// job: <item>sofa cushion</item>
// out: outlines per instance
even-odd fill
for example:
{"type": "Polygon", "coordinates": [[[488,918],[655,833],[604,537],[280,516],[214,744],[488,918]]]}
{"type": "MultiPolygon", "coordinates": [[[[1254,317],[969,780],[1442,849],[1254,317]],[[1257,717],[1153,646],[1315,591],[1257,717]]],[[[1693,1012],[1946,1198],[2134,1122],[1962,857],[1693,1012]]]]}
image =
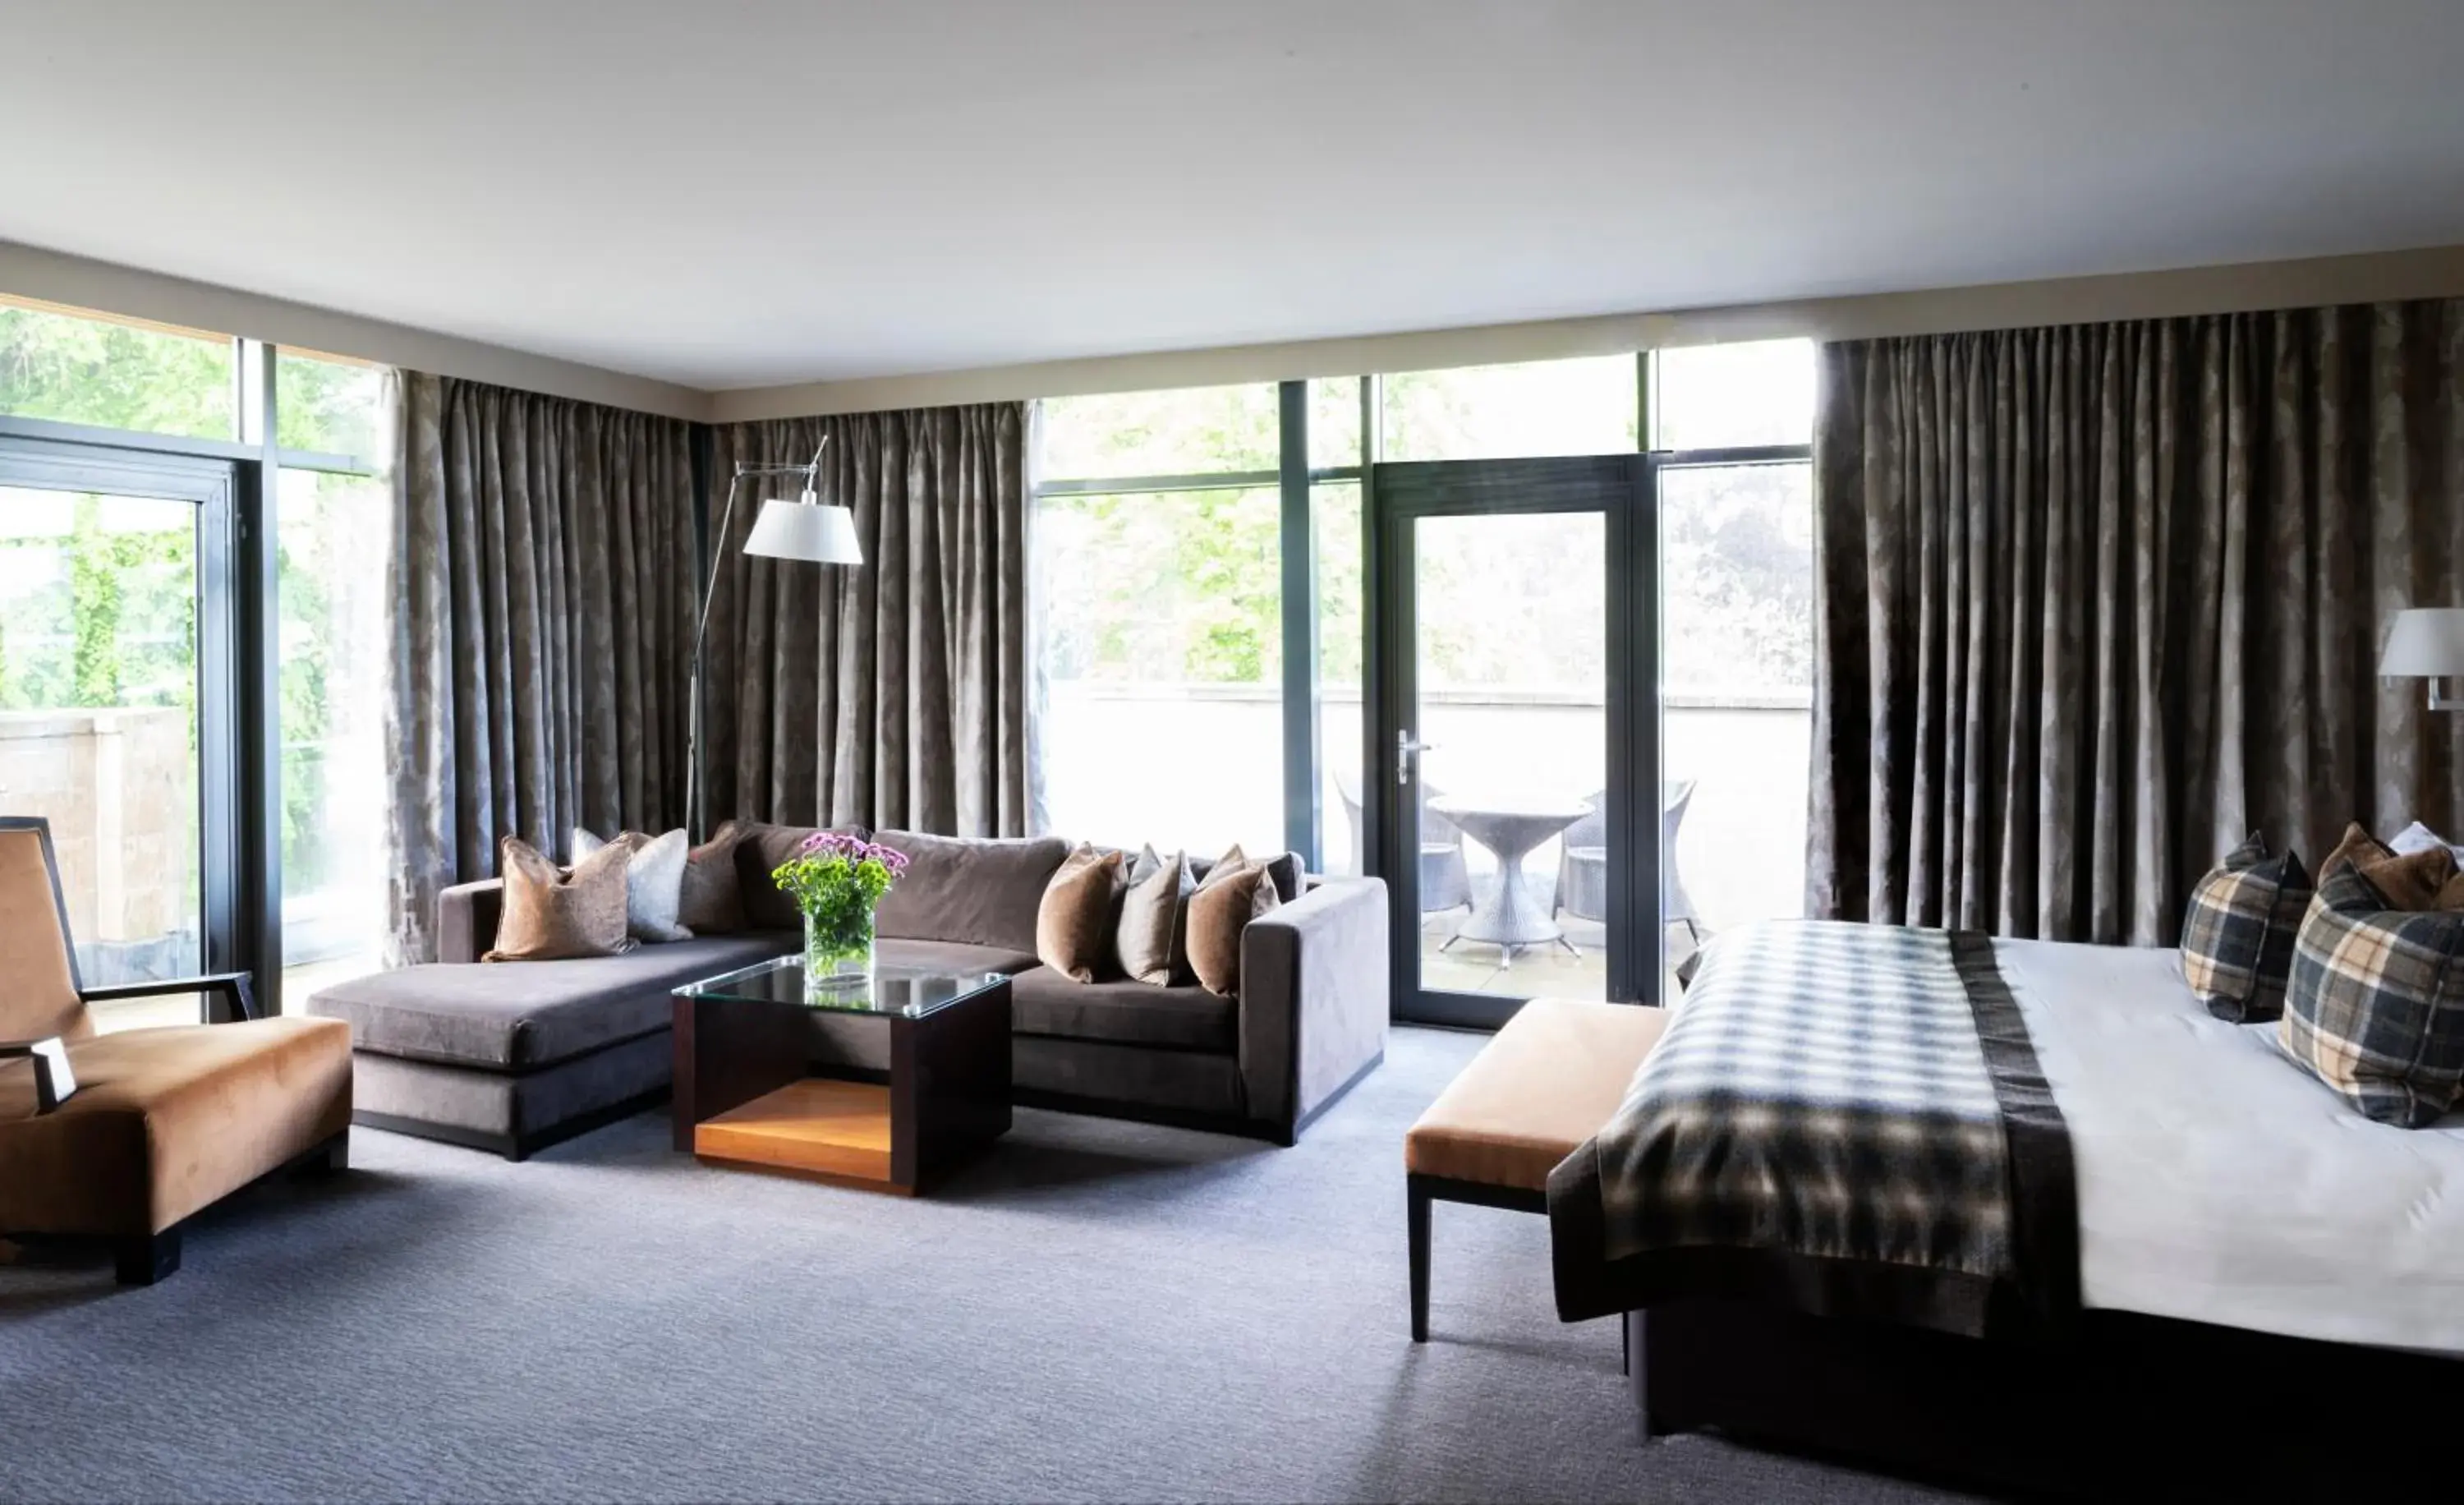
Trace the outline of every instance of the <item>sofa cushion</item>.
{"type": "Polygon", "coordinates": [[[1013,1029],[1015,1033],[1218,1052],[1235,1052],[1238,1042],[1238,1004],[1196,986],[1161,987],[1128,980],[1081,984],[1041,965],[1012,977],[1013,1029]]]}
{"type": "Polygon", "coordinates": [[[1168,859],[1158,855],[1151,845],[1142,849],[1131,869],[1114,939],[1119,970],[1133,980],[1159,986],[1194,981],[1187,958],[1185,925],[1187,902],[1196,885],[1185,853],[1176,851],[1168,859]]]}
{"type": "Polygon", "coordinates": [[[1092,983],[1100,973],[1114,971],[1113,943],[1117,916],[1125,884],[1124,854],[1081,844],[1065,860],[1049,881],[1038,906],[1036,952],[1042,963],[1082,983],[1092,983]]]}
{"type": "Polygon", "coordinates": [[[737,823],[738,839],[734,849],[741,906],[749,928],[759,930],[802,929],[802,915],[793,898],[779,888],[771,874],[797,854],[805,840],[823,829],[862,837],[868,833],[862,826],[841,825],[825,828],[787,826],[747,821],[737,823]]]}
{"type": "MultiPolygon", "coordinates": [[[[1267,871],[1279,902],[1287,903],[1295,901],[1308,888],[1309,882],[1305,864],[1297,853],[1287,852],[1268,857],[1249,859],[1263,863],[1267,871]]],[[[1188,860],[1192,880],[1201,882],[1218,864],[1219,859],[1192,855],[1188,860]]]]}
{"type": "Polygon", "coordinates": [[[908,855],[910,866],[877,909],[877,934],[887,937],[958,941],[1034,953],[1039,906],[1047,884],[1070,849],[1063,838],[957,838],[885,830],[872,838],[908,855]]]}
{"type": "Polygon", "coordinates": [[[631,847],[626,844],[604,848],[563,870],[520,838],[509,835],[501,839],[499,867],[503,879],[503,904],[495,943],[480,960],[491,963],[519,963],[614,956],[635,947],[627,923],[627,870],[631,847]]]}
{"type": "Polygon", "coordinates": [[[795,950],[801,941],[793,932],[765,932],[639,947],[621,956],[537,963],[435,963],[380,973],[326,987],[310,1000],[310,1013],[349,1022],[356,1049],[382,1054],[516,1072],[541,1067],[670,1028],[672,988],[795,950]]]}
{"type": "Polygon", "coordinates": [[[1250,921],[1277,909],[1280,899],[1265,863],[1243,859],[1237,845],[1199,881],[1189,901],[1185,926],[1186,947],[1190,965],[1199,984],[1216,994],[1228,996],[1238,993],[1243,935],[1250,921]]]}
{"type": "Polygon", "coordinates": [[[632,830],[622,831],[613,841],[604,841],[583,827],[572,830],[572,854],[577,862],[614,843],[627,845],[627,899],[628,934],[637,941],[649,943],[669,943],[693,938],[693,932],[679,923],[681,886],[690,852],[687,833],[681,827],[657,835],[632,830]]]}
{"type": "Polygon", "coordinates": [[[708,842],[690,850],[679,886],[678,923],[697,936],[731,934],[746,929],[735,852],[741,834],[737,821],[731,820],[723,824],[708,842]]]}

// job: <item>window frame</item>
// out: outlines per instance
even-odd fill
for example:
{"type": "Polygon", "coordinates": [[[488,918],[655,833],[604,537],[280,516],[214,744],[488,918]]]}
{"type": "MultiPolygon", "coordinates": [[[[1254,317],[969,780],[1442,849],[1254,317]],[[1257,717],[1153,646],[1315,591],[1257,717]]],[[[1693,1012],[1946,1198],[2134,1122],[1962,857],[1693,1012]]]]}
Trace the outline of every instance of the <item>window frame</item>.
{"type": "MultiPolygon", "coordinates": [[[[1314,871],[1323,869],[1325,760],[1318,556],[1311,509],[1317,485],[1333,482],[1359,486],[1363,594],[1374,589],[1376,553],[1374,469],[1385,456],[1383,372],[1305,377],[1277,382],[1279,466],[1275,469],[1093,477],[1039,477],[1030,488],[1030,507],[1048,497],[1132,495],[1276,487],[1280,490],[1281,744],[1285,844],[1314,871]],[[1309,442],[1310,385],[1327,380],[1356,380],[1361,451],[1353,464],[1314,466],[1309,442]]],[[[1652,457],[1654,477],[1674,470],[1812,463],[1812,442],[1687,450],[1653,449],[1658,431],[1661,346],[1634,351],[1636,450],[1652,457]]],[[[1375,693],[1373,613],[1362,611],[1363,707],[1375,693]]],[[[1376,760],[1364,741],[1360,788],[1371,790],[1376,760]]],[[[1651,626],[1655,653],[1664,637],[1664,624],[1651,626]]],[[[1367,872],[1366,852],[1354,855],[1367,872]]],[[[1655,728],[1661,707],[1651,708],[1655,728]]]]}
{"type": "MultiPolygon", "coordinates": [[[[272,343],[232,336],[237,433],[228,438],[185,437],[54,420],[0,415],[0,441],[21,441],[19,453],[56,455],[61,465],[108,473],[116,456],[151,455],[175,468],[182,459],[226,464],[231,478],[225,528],[206,534],[206,542],[229,550],[223,561],[199,561],[207,574],[198,631],[209,662],[200,686],[202,728],[213,712],[226,734],[201,740],[200,801],[222,811],[205,825],[228,833],[203,850],[208,969],[248,971],[264,1013],[283,1012],[281,823],[278,481],[285,468],[371,478],[382,474],[382,458],[279,447],[276,375],[281,349],[272,343]]],[[[55,312],[143,326],[146,321],[47,304],[55,312]]],[[[305,358],[341,360],[303,349],[305,358]]]]}

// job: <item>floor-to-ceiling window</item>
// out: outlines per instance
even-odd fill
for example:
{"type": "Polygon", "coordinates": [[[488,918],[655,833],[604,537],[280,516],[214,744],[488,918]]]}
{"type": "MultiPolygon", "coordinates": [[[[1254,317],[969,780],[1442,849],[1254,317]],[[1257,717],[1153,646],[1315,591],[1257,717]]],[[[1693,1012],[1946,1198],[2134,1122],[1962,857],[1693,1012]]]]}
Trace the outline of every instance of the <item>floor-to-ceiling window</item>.
{"type": "Polygon", "coordinates": [[[303,999],[326,982],[377,969],[385,923],[386,871],[382,860],[386,761],[383,734],[385,660],[384,596],[391,499],[380,462],[388,450],[385,372],[380,366],[284,349],[276,353],[276,420],[284,457],[275,496],[279,615],[278,658],[281,795],[282,938],[287,994],[303,999]]]}
{"type": "MultiPolygon", "coordinates": [[[[50,819],[80,968],[90,982],[164,977],[244,963],[295,1008],[320,979],[373,965],[384,871],[377,818],[383,807],[381,597],[388,498],[378,474],[385,403],[381,369],[215,334],[0,298],[0,811],[50,819]],[[276,777],[248,749],[279,748],[276,777]],[[269,694],[255,675],[271,660],[269,694]]],[[[168,998],[114,1008],[106,1029],[193,1019],[193,1003],[168,998]]]]}
{"type": "Polygon", "coordinates": [[[1214,854],[1238,842],[1252,851],[1281,851],[1284,838],[1278,391],[1268,384],[1057,399],[1042,405],[1041,469],[1031,523],[1043,827],[1077,839],[1214,854]]]}
{"type": "Polygon", "coordinates": [[[1814,345],[1808,341],[1663,349],[1649,361],[1653,449],[1665,452],[1660,485],[1663,772],[1684,803],[1674,816],[1667,909],[1672,963],[1703,933],[1802,913],[1811,726],[1814,571],[1811,442],[1815,389],[1814,345]]]}
{"type": "MultiPolygon", "coordinates": [[[[1268,385],[1046,401],[1036,520],[1041,758],[1049,829],[1100,840],[1206,847],[1268,842],[1302,829],[1291,789],[1315,786],[1319,866],[1335,873],[1362,871],[1369,798],[1391,760],[1366,744],[1364,475],[1373,464],[1653,453],[1661,614],[1650,630],[1663,777],[1658,797],[1670,965],[1712,930],[1800,911],[1812,647],[1811,343],[1788,341],[1307,383],[1308,508],[1316,675],[1313,764],[1293,778],[1290,693],[1278,666],[1294,631],[1276,590],[1291,531],[1278,531],[1276,389],[1268,385]]],[[[1431,523],[1418,530],[1415,570],[1429,640],[1416,645],[1426,782],[1488,806],[1600,807],[1609,782],[1605,641],[1611,607],[1595,578],[1606,548],[1601,520],[1564,517],[1431,523]]],[[[1585,817],[1519,854],[1520,902],[1545,910],[1562,941],[1511,949],[1459,941],[1464,920],[1507,880],[1495,851],[1463,838],[1463,899],[1422,917],[1423,964],[1448,987],[1513,993],[1607,990],[1597,819],[1585,817]]]]}

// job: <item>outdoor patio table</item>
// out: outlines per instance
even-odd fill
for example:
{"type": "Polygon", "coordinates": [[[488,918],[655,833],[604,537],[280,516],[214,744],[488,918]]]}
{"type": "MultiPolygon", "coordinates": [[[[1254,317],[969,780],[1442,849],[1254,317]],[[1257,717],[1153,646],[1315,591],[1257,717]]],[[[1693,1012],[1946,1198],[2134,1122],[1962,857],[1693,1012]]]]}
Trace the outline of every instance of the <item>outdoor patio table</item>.
{"type": "Polygon", "coordinates": [[[1495,855],[1499,866],[1498,882],[1475,902],[1470,916],[1440,950],[1446,950],[1461,940],[1498,945],[1502,965],[1510,966],[1515,950],[1552,941],[1576,951],[1555,923],[1547,905],[1531,893],[1523,871],[1524,858],[1535,848],[1590,813],[1590,807],[1578,801],[1539,801],[1476,800],[1463,795],[1431,799],[1428,806],[1495,855]]]}

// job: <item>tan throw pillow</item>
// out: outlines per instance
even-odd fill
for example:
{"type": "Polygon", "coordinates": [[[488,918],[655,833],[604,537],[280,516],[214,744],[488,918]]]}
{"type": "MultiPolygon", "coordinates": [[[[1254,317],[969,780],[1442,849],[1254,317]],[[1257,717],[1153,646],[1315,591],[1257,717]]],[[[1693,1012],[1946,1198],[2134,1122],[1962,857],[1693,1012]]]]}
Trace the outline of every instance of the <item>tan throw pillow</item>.
{"type": "Polygon", "coordinates": [[[1237,846],[1210,870],[1190,897],[1186,924],[1186,944],[1190,963],[1199,985],[1218,995],[1230,996],[1238,992],[1243,936],[1251,920],[1276,910],[1280,903],[1267,864],[1247,861],[1237,846]]]}
{"type": "Polygon", "coordinates": [[[1155,985],[1170,985],[1189,980],[1185,937],[1186,900],[1196,887],[1185,853],[1177,852],[1162,859],[1150,845],[1142,849],[1131,870],[1116,934],[1116,947],[1122,971],[1132,979],[1155,985]]]}
{"type": "Polygon", "coordinates": [[[502,911],[495,944],[481,960],[491,963],[539,961],[617,955],[637,944],[627,935],[627,866],[631,845],[619,840],[577,861],[569,875],[526,842],[508,835],[501,844],[502,911]]]}
{"type": "Polygon", "coordinates": [[[2445,899],[2445,891],[2457,875],[2457,865],[2452,851],[2440,844],[2408,854],[2399,854],[2357,823],[2351,823],[2318,872],[2321,882],[2343,863],[2349,860],[2386,899],[2389,910],[2422,912],[2457,907],[2445,899]]]}
{"type": "Polygon", "coordinates": [[[688,852],[679,889],[676,922],[699,936],[743,931],[746,922],[734,851],[742,832],[735,820],[724,822],[709,841],[688,852]]]}
{"type": "Polygon", "coordinates": [[[1115,905],[1124,885],[1123,852],[1101,851],[1083,843],[1067,856],[1046,885],[1037,912],[1035,951],[1045,964],[1079,983],[1091,983],[1108,963],[1112,949],[1115,905]]]}

